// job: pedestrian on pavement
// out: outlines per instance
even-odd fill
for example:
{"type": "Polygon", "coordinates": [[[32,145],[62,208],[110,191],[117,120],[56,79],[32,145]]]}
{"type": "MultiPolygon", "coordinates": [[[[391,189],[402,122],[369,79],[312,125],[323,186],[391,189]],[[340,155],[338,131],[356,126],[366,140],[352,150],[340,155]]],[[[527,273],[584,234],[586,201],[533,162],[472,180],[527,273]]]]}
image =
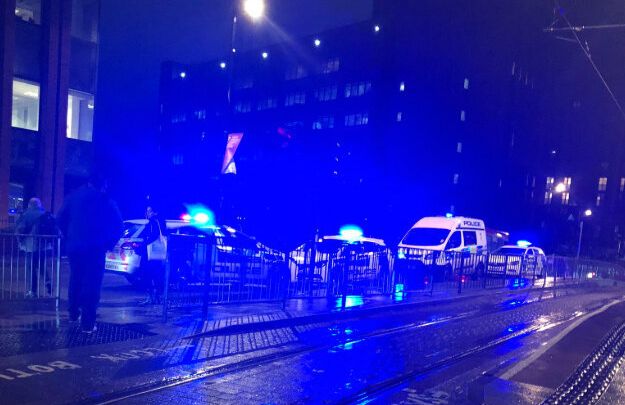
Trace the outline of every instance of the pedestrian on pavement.
{"type": "Polygon", "coordinates": [[[166,225],[160,218],[157,209],[152,205],[146,206],[145,216],[148,221],[144,231],[145,250],[141,254],[141,277],[143,280],[147,295],[146,299],[139,304],[143,305],[160,303],[160,298],[163,290],[164,280],[164,269],[167,251],[166,234],[166,225]]]}
{"type": "Polygon", "coordinates": [[[39,292],[39,276],[43,275],[48,294],[51,294],[51,282],[45,268],[45,251],[48,246],[42,235],[44,230],[41,223],[46,221],[49,214],[43,208],[42,201],[38,198],[34,197],[29,200],[26,211],[21,215],[16,224],[16,234],[20,235],[19,244],[20,250],[25,253],[25,278],[30,275],[31,284],[30,289],[25,295],[29,298],[34,298],[38,296],[39,292]]]}
{"type": "Polygon", "coordinates": [[[70,322],[79,321],[83,332],[92,333],[96,330],[95,322],[105,264],[105,257],[106,251],[113,248],[123,233],[123,223],[117,206],[107,195],[108,181],[103,177],[94,174],[85,186],[81,187],[67,197],[61,210],[58,215],[58,223],[65,240],[65,245],[70,264],[70,277],[68,294],[70,322]]]}

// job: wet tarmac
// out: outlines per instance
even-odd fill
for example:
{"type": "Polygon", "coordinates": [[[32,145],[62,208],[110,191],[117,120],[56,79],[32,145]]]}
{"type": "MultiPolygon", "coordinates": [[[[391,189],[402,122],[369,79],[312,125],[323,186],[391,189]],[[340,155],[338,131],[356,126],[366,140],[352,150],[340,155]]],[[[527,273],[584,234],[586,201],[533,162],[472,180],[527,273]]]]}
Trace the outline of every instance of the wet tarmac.
{"type": "MultiPolygon", "coordinates": [[[[65,317],[48,310],[16,314],[2,318],[0,353],[0,391],[7,403],[180,403],[349,403],[469,403],[472,386],[485,373],[499,375],[535,353],[575,320],[623,296],[624,290],[612,288],[574,288],[491,292],[457,299],[387,307],[352,297],[353,308],[370,306],[374,310],[331,315],[331,302],[291,302],[285,310],[276,305],[230,306],[212,307],[207,320],[198,319],[194,314],[179,314],[167,323],[162,322],[160,307],[137,307],[133,303],[141,297],[123,284],[111,284],[108,289],[97,334],[91,337],[77,336],[65,317]]],[[[519,396],[529,403],[546,394],[541,386],[511,381],[510,398],[519,396]]]]}

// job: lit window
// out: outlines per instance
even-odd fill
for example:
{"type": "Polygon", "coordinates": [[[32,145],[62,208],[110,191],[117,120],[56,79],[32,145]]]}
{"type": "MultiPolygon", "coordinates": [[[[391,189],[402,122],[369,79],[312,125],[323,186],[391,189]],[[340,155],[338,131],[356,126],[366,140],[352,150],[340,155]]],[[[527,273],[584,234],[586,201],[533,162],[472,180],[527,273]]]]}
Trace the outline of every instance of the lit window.
{"type": "Polygon", "coordinates": [[[12,109],[12,119],[11,123],[13,127],[36,131],[38,130],[39,118],[39,98],[40,90],[38,84],[19,80],[13,80],[12,109]]]}
{"type": "Polygon", "coordinates": [[[570,188],[572,182],[572,178],[570,177],[564,177],[563,182],[564,185],[568,187],[566,188],[570,188]]]}
{"type": "Polygon", "coordinates": [[[200,110],[198,110],[194,111],[194,115],[197,120],[202,120],[206,119],[206,110],[204,109],[200,110]]]}
{"type": "Polygon", "coordinates": [[[179,114],[174,114],[171,119],[171,122],[175,124],[178,123],[186,122],[187,119],[186,114],[182,113],[177,113],[179,114]]]}
{"type": "Polygon", "coordinates": [[[602,200],[602,196],[599,194],[598,196],[597,194],[596,201],[596,205],[598,208],[601,204],[602,200]]]}
{"type": "Polygon", "coordinates": [[[401,112],[397,112],[396,119],[397,122],[401,122],[403,117],[403,113],[401,112]]]}
{"type": "Polygon", "coordinates": [[[72,90],[69,90],[68,100],[66,136],[71,139],[75,139],[92,142],[94,109],[94,97],[93,95],[72,90]]]}
{"type": "Polygon", "coordinates": [[[463,146],[462,142],[458,142],[457,145],[457,153],[462,153],[462,150],[463,146]]]}
{"type": "Polygon", "coordinates": [[[553,186],[555,181],[554,177],[547,177],[546,182],[546,188],[549,189],[553,186]]]}
{"type": "Polygon", "coordinates": [[[549,191],[546,191],[545,194],[544,204],[546,205],[551,204],[553,195],[553,193],[549,191]]]}
{"type": "Polygon", "coordinates": [[[466,90],[470,89],[469,88],[470,83],[468,78],[465,78],[464,81],[463,88],[466,90]]]}
{"type": "Polygon", "coordinates": [[[516,63],[517,62],[513,61],[511,71],[511,75],[514,76],[516,72],[516,63]]]}
{"type": "Polygon", "coordinates": [[[249,102],[239,102],[236,104],[235,105],[235,111],[239,113],[247,113],[251,111],[251,102],[247,101],[249,102]]]}
{"type": "Polygon", "coordinates": [[[15,16],[22,21],[35,24],[41,24],[41,0],[35,1],[30,1],[18,0],[16,3],[15,12],[15,16]]]}
{"type": "Polygon", "coordinates": [[[404,92],[405,90],[405,82],[402,81],[400,84],[399,89],[400,92],[404,92]]]}
{"type": "Polygon", "coordinates": [[[621,178],[620,181],[620,192],[621,192],[625,191],[625,178],[621,178]]]}
{"type": "Polygon", "coordinates": [[[463,123],[466,119],[466,114],[465,110],[461,110],[460,117],[460,119],[463,123]]]}
{"type": "Polygon", "coordinates": [[[601,177],[600,179],[599,177],[598,187],[598,191],[606,191],[607,187],[607,177],[601,177]]]}
{"type": "Polygon", "coordinates": [[[358,82],[356,83],[350,83],[345,86],[345,93],[344,91],[345,98],[356,97],[362,96],[368,93],[371,89],[371,82],[358,82]]]}
{"type": "Polygon", "coordinates": [[[453,179],[453,184],[458,184],[459,182],[459,174],[455,173],[457,174],[454,174],[453,179]]]}
{"type": "Polygon", "coordinates": [[[368,123],[368,114],[366,113],[357,113],[359,114],[354,114],[346,115],[344,120],[344,124],[346,127],[357,126],[367,125],[368,123]]]}
{"type": "Polygon", "coordinates": [[[334,128],[334,117],[332,116],[322,116],[317,119],[313,122],[312,129],[315,130],[331,129],[334,128]]]}
{"type": "Polygon", "coordinates": [[[306,77],[308,74],[307,70],[301,65],[298,65],[288,69],[285,75],[285,79],[288,80],[294,80],[306,77]]]}
{"type": "Polygon", "coordinates": [[[315,97],[316,97],[318,101],[328,101],[335,100],[337,97],[338,90],[338,86],[335,85],[333,86],[324,87],[315,91],[315,97]]]}
{"type": "Polygon", "coordinates": [[[568,205],[569,203],[570,193],[568,192],[563,192],[562,195],[562,204],[564,205],[568,205]]]}
{"type": "Polygon", "coordinates": [[[322,72],[325,74],[333,73],[338,71],[340,67],[340,62],[339,58],[332,58],[322,64],[322,72]]]}
{"type": "Polygon", "coordinates": [[[257,106],[257,110],[260,111],[265,110],[272,109],[277,107],[277,100],[278,99],[269,97],[260,101],[257,106]]]}
{"type": "Polygon", "coordinates": [[[285,99],[285,106],[301,105],[306,103],[306,93],[304,92],[296,92],[288,95],[285,99]]]}

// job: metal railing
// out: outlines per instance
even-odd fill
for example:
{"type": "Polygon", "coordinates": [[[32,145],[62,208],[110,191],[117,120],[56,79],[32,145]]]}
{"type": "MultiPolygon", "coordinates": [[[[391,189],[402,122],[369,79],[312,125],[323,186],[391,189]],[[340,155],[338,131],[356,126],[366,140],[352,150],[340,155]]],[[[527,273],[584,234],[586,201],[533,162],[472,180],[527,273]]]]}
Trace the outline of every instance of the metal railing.
{"type": "Polygon", "coordinates": [[[0,301],[32,299],[38,300],[49,299],[55,300],[57,308],[60,302],[60,237],[54,236],[0,234],[0,301]]]}
{"type": "Polygon", "coordinates": [[[169,259],[167,265],[164,300],[164,314],[171,307],[185,307],[191,304],[203,305],[205,312],[209,304],[243,302],[282,301],[288,298],[336,298],[356,295],[365,296],[404,293],[433,293],[439,291],[461,294],[464,290],[496,288],[554,287],[560,284],[580,284],[596,278],[625,278],[625,268],[615,264],[555,256],[523,256],[491,254],[485,251],[448,252],[404,249],[396,253],[383,246],[368,246],[346,243],[333,250],[325,251],[315,244],[303,246],[288,254],[284,254],[259,245],[251,246],[225,246],[216,238],[179,235],[171,235],[169,243],[169,259]]]}

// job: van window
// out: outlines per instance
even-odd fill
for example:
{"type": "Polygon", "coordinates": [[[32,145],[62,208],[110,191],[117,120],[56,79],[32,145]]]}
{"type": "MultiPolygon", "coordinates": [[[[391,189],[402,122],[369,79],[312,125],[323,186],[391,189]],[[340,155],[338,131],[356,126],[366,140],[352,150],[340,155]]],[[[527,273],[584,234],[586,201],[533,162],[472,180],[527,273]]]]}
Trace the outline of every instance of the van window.
{"type": "Polygon", "coordinates": [[[404,238],[402,243],[407,245],[422,246],[438,246],[444,243],[450,231],[448,229],[432,228],[412,228],[404,238]]]}
{"type": "Polygon", "coordinates": [[[477,245],[477,235],[475,231],[463,231],[464,243],[465,246],[473,246],[477,245]]]}
{"type": "Polygon", "coordinates": [[[461,234],[460,232],[454,232],[447,243],[446,250],[457,248],[461,246],[462,245],[461,234]]]}

